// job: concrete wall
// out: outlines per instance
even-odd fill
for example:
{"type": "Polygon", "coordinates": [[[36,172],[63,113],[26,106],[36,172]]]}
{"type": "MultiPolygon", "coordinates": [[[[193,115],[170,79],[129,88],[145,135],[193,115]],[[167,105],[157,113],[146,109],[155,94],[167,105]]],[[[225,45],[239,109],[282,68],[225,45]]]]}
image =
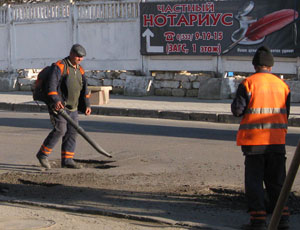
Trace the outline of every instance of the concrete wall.
{"type": "MultiPolygon", "coordinates": [[[[40,69],[68,55],[70,47],[75,43],[80,43],[86,47],[87,55],[82,66],[87,70],[89,85],[108,85],[113,86],[113,93],[143,96],[151,94],[163,96],[197,97],[203,99],[220,99],[232,98],[240,79],[236,78],[224,78],[226,72],[254,72],[251,63],[252,57],[212,56],[168,56],[164,55],[144,56],[140,55],[140,34],[139,1],[135,0],[107,1],[103,0],[93,2],[72,4],[68,1],[61,1],[56,3],[28,4],[4,7],[0,8],[0,66],[0,90],[30,90],[30,86],[34,81],[38,72],[30,69],[40,69]],[[188,73],[192,71],[199,72],[198,74],[188,73]]],[[[293,74],[300,80],[300,57],[295,58],[275,58],[274,73],[279,74],[293,74]]],[[[292,91],[292,102],[300,102],[299,81],[287,81],[292,91]]]]}
{"type": "MultiPolygon", "coordinates": [[[[169,56],[165,55],[155,56],[141,56],[140,51],[140,34],[139,1],[135,0],[107,1],[103,0],[93,2],[72,4],[68,1],[61,1],[56,3],[26,4],[0,8],[0,47],[1,51],[0,64],[0,70],[13,71],[26,68],[41,68],[67,55],[73,43],[82,43],[87,48],[87,55],[82,66],[89,70],[135,70],[148,75],[153,71],[209,71],[214,72],[220,77],[227,71],[236,71],[252,72],[251,57],[205,56],[169,56]]],[[[274,72],[285,74],[300,74],[300,57],[296,58],[275,58],[274,72]]]]}

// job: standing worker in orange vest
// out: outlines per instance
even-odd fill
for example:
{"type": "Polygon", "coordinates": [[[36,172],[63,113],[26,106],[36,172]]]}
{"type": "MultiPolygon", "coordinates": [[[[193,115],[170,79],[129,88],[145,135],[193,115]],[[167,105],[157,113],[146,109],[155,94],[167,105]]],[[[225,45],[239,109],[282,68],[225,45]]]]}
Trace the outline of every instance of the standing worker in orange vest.
{"type": "MultiPolygon", "coordinates": [[[[270,73],[274,62],[273,57],[268,47],[262,46],[256,52],[252,60],[256,73],[245,79],[239,86],[234,100],[231,105],[231,110],[234,116],[242,117],[237,136],[237,145],[241,147],[242,151],[245,156],[245,190],[250,216],[250,223],[243,226],[243,229],[254,230],[265,230],[267,213],[272,213],[274,209],[286,176],[286,158],[285,141],[288,123],[288,118],[290,110],[290,92],[289,88],[285,82],[276,76],[270,73]],[[265,201],[264,184],[268,198],[268,202],[265,201]]],[[[289,215],[288,208],[285,207],[279,224],[278,229],[282,230],[289,229],[289,215]]]]}

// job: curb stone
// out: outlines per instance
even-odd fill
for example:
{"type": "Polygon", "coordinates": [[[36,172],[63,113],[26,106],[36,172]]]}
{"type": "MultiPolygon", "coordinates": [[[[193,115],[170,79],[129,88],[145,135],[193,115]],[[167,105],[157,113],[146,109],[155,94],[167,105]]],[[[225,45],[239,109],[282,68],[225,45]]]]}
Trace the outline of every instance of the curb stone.
{"type": "MultiPolygon", "coordinates": [[[[161,119],[184,120],[194,121],[211,122],[219,123],[236,124],[240,123],[241,118],[235,117],[229,113],[200,112],[188,111],[157,110],[143,109],[134,109],[106,107],[92,106],[92,115],[118,116],[135,117],[156,118],[161,119]]],[[[47,112],[48,110],[46,104],[24,103],[19,104],[17,103],[10,103],[0,102],[0,109],[3,110],[13,111],[20,112],[47,112]]],[[[300,117],[291,115],[290,116],[287,124],[291,127],[300,127],[300,117]]]]}

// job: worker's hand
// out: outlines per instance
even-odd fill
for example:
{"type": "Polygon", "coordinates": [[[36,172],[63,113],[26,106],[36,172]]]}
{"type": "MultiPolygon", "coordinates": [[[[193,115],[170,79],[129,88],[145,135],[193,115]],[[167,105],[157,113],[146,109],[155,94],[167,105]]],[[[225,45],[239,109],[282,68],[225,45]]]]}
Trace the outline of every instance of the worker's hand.
{"type": "Polygon", "coordinates": [[[59,111],[59,110],[64,108],[64,106],[61,101],[60,101],[56,102],[56,103],[54,107],[55,110],[58,111],[59,111]]]}
{"type": "Polygon", "coordinates": [[[90,115],[91,113],[91,108],[89,107],[87,107],[85,113],[85,115],[90,115]]]}

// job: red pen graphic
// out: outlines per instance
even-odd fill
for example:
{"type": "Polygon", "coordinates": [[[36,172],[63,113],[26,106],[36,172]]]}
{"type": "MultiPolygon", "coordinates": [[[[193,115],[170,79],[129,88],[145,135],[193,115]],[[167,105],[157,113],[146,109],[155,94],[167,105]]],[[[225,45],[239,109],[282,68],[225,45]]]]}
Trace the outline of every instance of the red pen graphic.
{"type": "Polygon", "coordinates": [[[245,35],[230,45],[227,49],[223,51],[223,54],[226,53],[241,41],[246,38],[250,40],[255,41],[260,39],[272,33],[281,29],[294,21],[298,18],[298,12],[292,9],[285,9],[277,11],[267,15],[255,22],[251,23],[246,32],[245,35]]]}
{"type": "Polygon", "coordinates": [[[245,35],[248,39],[253,40],[257,40],[282,28],[294,21],[294,20],[298,18],[298,12],[292,9],[282,9],[284,10],[277,11],[267,15],[255,22],[251,24],[250,25],[245,35]]]}

